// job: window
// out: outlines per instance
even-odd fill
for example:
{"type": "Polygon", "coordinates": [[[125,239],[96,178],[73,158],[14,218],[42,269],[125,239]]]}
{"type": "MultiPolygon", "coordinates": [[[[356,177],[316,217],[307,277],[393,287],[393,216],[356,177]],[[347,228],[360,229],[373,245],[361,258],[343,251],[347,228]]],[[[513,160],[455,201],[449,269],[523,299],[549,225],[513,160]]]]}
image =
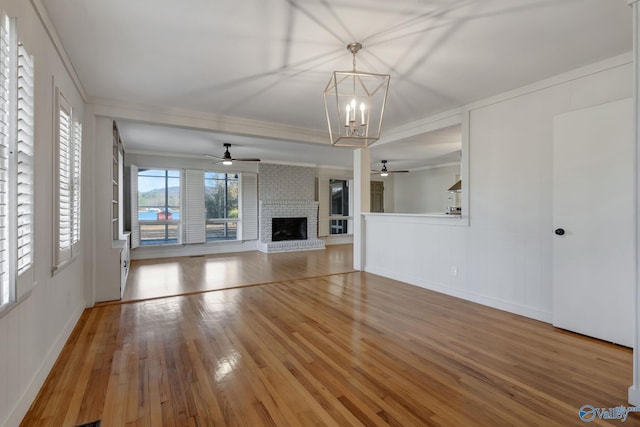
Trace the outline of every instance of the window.
{"type": "Polygon", "coordinates": [[[79,121],[75,118],[75,114],[69,102],[61,92],[57,89],[56,98],[57,102],[56,139],[56,182],[57,188],[56,197],[57,223],[55,228],[57,245],[55,264],[53,270],[55,271],[74,257],[79,252],[81,207],[81,165],[82,127],[79,121]]]}
{"type": "Polygon", "coordinates": [[[0,310],[13,302],[33,285],[33,158],[34,149],[33,128],[34,105],[33,94],[33,59],[27,52],[23,45],[18,43],[15,28],[15,21],[0,11],[0,310]]]}
{"type": "Polygon", "coordinates": [[[193,245],[211,242],[227,242],[257,239],[258,224],[257,175],[250,173],[237,174],[205,171],[201,169],[185,169],[177,170],[153,168],[144,169],[132,164],[130,168],[131,172],[131,213],[138,213],[131,218],[131,247],[172,244],[193,245]]]}
{"type": "Polygon", "coordinates": [[[225,173],[205,172],[204,177],[205,184],[204,190],[206,217],[206,241],[223,240],[235,240],[238,236],[238,221],[239,217],[238,212],[238,175],[225,173]]]}
{"type": "Polygon", "coordinates": [[[140,240],[140,245],[152,245],[175,244],[179,243],[180,227],[180,171],[164,169],[145,169],[139,168],[137,176],[137,210],[140,240]]]}
{"type": "Polygon", "coordinates": [[[330,233],[331,235],[342,234],[347,234],[349,230],[349,184],[347,180],[334,179],[330,179],[330,233]]]}

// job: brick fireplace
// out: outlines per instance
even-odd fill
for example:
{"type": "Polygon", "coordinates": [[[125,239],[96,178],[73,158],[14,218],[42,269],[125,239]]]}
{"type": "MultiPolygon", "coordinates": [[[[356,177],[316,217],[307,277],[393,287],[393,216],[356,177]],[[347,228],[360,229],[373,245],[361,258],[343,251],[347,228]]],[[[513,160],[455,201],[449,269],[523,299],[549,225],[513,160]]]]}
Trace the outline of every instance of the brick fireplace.
{"type": "Polygon", "coordinates": [[[324,241],[317,238],[318,232],[318,203],[315,199],[315,168],[302,166],[261,163],[258,167],[259,185],[259,229],[258,250],[266,253],[324,249],[325,245],[324,241]],[[273,241],[273,218],[306,218],[306,240],[303,233],[294,240],[273,241]]]}
{"type": "Polygon", "coordinates": [[[260,207],[259,221],[260,227],[260,238],[258,242],[258,249],[265,253],[324,249],[325,245],[324,241],[317,238],[318,210],[318,202],[305,200],[260,200],[260,207]],[[273,241],[273,218],[306,218],[307,226],[306,235],[307,239],[295,240],[289,240],[273,241]]]}
{"type": "Polygon", "coordinates": [[[309,250],[324,249],[324,240],[318,239],[318,202],[311,200],[260,200],[260,239],[258,242],[258,250],[268,253],[275,252],[307,251],[309,250]],[[289,240],[273,241],[273,218],[307,218],[307,240],[289,240]]]}

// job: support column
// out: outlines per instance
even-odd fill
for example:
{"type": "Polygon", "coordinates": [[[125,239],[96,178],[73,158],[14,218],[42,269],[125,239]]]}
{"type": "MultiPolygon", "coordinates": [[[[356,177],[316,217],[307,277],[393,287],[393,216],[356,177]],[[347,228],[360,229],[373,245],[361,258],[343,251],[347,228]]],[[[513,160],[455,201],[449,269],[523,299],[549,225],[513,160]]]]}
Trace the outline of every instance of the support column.
{"type": "Polygon", "coordinates": [[[366,246],[365,243],[365,222],[362,213],[368,213],[370,209],[370,151],[366,148],[354,150],[354,187],[351,192],[353,199],[353,205],[354,209],[353,216],[353,264],[355,270],[363,270],[365,265],[366,246]]]}
{"type": "Polygon", "coordinates": [[[634,115],[634,135],[635,157],[634,173],[635,173],[634,209],[635,227],[635,254],[636,270],[634,288],[634,324],[633,373],[633,383],[628,392],[628,399],[629,403],[635,406],[640,406],[640,318],[639,311],[640,307],[639,296],[640,262],[638,259],[638,249],[640,246],[640,231],[638,214],[640,210],[640,175],[638,172],[638,166],[640,162],[640,94],[639,90],[640,86],[640,66],[639,62],[640,54],[640,0],[628,0],[628,4],[632,7],[633,19],[633,93],[634,115]]]}

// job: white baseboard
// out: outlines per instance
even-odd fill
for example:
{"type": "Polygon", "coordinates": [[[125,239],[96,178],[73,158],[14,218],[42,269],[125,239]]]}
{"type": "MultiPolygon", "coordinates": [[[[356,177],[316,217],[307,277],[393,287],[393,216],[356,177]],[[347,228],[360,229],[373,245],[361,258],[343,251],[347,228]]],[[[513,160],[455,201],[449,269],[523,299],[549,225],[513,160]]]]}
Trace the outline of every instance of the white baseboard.
{"type": "Polygon", "coordinates": [[[324,240],[327,246],[331,245],[352,244],[353,242],[353,235],[334,235],[332,236],[320,236],[317,238],[324,240]]]}
{"type": "Polygon", "coordinates": [[[36,372],[27,388],[10,413],[2,427],[11,427],[19,425],[37,396],[46,379],[82,314],[85,309],[85,305],[83,301],[76,309],[50,349],[39,368],[36,372]]]}
{"type": "Polygon", "coordinates": [[[628,403],[629,403],[634,406],[639,407],[640,407],[640,389],[639,387],[634,385],[629,388],[628,393],[628,403]]]}
{"type": "Polygon", "coordinates": [[[459,289],[452,288],[443,284],[414,278],[397,272],[375,267],[366,266],[364,271],[400,281],[447,295],[463,299],[515,314],[541,321],[548,323],[552,323],[552,313],[516,304],[488,296],[482,295],[459,289]]]}
{"type": "Polygon", "coordinates": [[[171,257],[194,256],[233,253],[251,251],[257,250],[257,240],[250,241],[223,241],[212,243],[181,245],[177,245],[142,246],[131,250],[131,260],[139,260],[171,257]]]}

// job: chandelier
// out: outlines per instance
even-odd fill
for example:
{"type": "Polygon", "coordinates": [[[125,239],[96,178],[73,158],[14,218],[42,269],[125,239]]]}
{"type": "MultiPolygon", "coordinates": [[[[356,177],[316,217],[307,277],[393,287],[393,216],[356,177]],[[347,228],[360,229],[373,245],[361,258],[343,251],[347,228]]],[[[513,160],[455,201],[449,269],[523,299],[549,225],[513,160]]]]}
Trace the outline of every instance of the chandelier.
{"type": "Polygon", "coordinates": [[[356,55],[362,47],[361,43],[356,42],[348,44],[347,49],[353,54],[353,71],[334,71],[324,91],[325,107],[331,145],[338,146],[367,147],[380,138],[381,127],[388,90],[390,75],[364,72],[356,70],[356,55]]]}

